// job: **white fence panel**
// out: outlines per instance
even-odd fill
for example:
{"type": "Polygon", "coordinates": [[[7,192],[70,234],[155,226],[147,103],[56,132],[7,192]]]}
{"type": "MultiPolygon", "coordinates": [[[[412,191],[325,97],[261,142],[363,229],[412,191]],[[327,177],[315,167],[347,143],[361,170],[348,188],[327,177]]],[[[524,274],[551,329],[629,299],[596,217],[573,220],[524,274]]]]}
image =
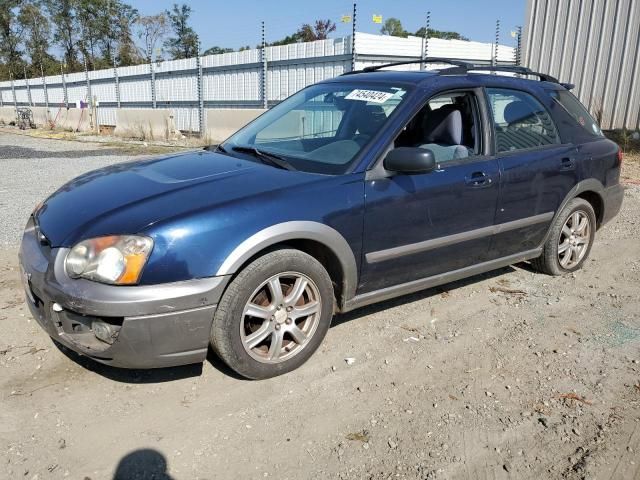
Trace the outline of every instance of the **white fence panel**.
{"type": "Polygon", "coordinates": [[[197,102],[198,98],[197,91],[197,76],[193,75],[181,75],[160,77],[156,79],[156,98],[157,102],[184,101],[197,102]]]}
{"type": "Polygon", "coordinates": [[[144,80],[128,79],[122,79],[120,82],[120,94],[122,102],[130,102],[134,103],[149,102],[151,101],[151,92],[150,83],[144,80]]]}
{"type": "Polygon", "coordinates": [[[68,95],[68,99],[70,104],[74,104],[79,101],[87,102],[87,89],[86,84],[74,84],[72,85],[68,85],[67,89],[68,95]]]}
{"type": "Polygon", "coordinates": [[[115,83],[113,82],[107,83],[101,82],[99,83],[91,83],[91,92],[92,96],[96,98],[98,102],[117,102],[115,87],[115,83]]]}
{"type": "MultiPolygon", "coordinates": [[[[174,110],[176,127],[182,130],[197,131],[200,127],[200,100],[204,108],[254,108],[262,106],[264,88],[269,104],[280,101],[308,85],[343,74],[351,68],[351,36],[290,45],[267,47],[265,54],[267,59],[266,85],[262,86],[263,76],[262,51],[255,49],[201,57],[202,77],[202,97],[198,99],[199,81],[197,59],[193,58],[117,68],[117,79],[113,68],[97,71],[72,73],[64,76],[70,106],[79,101],[88,102],[87,74],[92,95],[102,104],[97,111],[99,124],[115,124],[118,89],[121,108],[153,108],[153,90],[157,108],[169,108],[174,110]],[[152,70],[155,75],[155,82],[152,86],[152,70]]],[[[421,57],[424,46],[423,39],[418,37],[403,38],[356,33],[356,68],[421,57]]],[[[429,39],[428,56],[439,56],[490,63],[494,51],[494,44],[438,39],[429,39]]],[[[46,78],[48,99],[51,108],[61,106],[65,100],[63,78],[59,75],[46,78]]],[[[41,78],[29,79],[32,100],[38,107],[46,104],[41,78]]],[[[318,125],[332,125],[337,120],[327,118],[321,110],[310,113],[306,123],[317,129],[318,125]]],[[[30,104],[24,80],[15,80],[16,105],[25,106],[30,104]]],[[[15,104],[10,82],[0,82],[0,97],[4,106],[15,104]]],[[[513,48],[501,44],[498,49],[498,61],[511,63],[515,57],[513,48]]],[[[407,65],[398,69],[419,69],[419,65],[407,65]]]]}

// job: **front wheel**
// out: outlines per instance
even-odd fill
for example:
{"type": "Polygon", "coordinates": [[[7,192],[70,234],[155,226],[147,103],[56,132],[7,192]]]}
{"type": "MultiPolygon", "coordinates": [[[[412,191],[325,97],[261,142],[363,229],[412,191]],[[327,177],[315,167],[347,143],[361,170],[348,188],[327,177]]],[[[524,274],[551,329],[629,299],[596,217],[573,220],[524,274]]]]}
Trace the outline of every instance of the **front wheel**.
{"type": "Polygon", "coordinates": [[[223,296],[215,313],[211,335],[211,344],[215,352],[228,366],[241,375],[253,379],[264,379],[285,373],[302,365],[320,345],[329,328],[333,314],[334,297],[331,280],[327,272],[317,260],[301,251],[289,249],[284,249],[271,252],[257,259],[242,270],[230,284],[223,296]]]}
{"type": "Polygon", "coordinates": [[[568,203],[554,221],[540,257],[532,261],[533,266],[540,271],[552,275],[559,275],[575,271],[582,267],[590,252],[595,237],[596,227],[596,217],[593,208],[589,202],[580,198],[575,198],[568,203]]]}

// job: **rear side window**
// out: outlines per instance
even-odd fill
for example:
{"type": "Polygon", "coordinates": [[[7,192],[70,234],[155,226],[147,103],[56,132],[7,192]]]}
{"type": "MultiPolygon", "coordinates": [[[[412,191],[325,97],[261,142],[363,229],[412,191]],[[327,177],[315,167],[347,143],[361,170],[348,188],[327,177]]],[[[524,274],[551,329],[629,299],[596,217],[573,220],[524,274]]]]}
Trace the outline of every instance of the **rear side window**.
{"type": "Polygon", "coordinates": [[[499,153],[528,149],[550,145],[559,144],[560,140],[557,129],[549,113],[539,101],[529,94],[524,92],[505,89],[487,89],[487,96],[493,116],[495,128],[496,150],[499,153]]]}
{"type": "Polygon", "coordinates": [[[595,120],[575,96],[567,90],[555,90],[549,91],[549,95],[569,113],[576,121],[579,125],[592,135],[600,137],[604,136],[599,126],[595,120]]]}

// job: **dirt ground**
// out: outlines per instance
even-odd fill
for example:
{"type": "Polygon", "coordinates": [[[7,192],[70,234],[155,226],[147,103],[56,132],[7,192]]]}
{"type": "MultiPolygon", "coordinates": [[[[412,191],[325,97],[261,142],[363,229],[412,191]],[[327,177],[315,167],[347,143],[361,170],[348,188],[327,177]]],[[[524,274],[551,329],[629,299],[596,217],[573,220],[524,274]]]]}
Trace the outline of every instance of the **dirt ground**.
{"type": "Polygon", "coordinates": [[[590,259],[582,271],[559,278],[534,273],[525,263],[339,316],[320,349],[303,368],[284,376],[261,382],[243,381],[224,368],[212,355],[205,365],[152,371],[130,371],[104,367],[58,349],[29,316],[17,272],[16,247],[0,251],[0,479],[230,479],[234,478],[437,479],[639,479],[640,467],[640,161],[628,158],[625,164],[626,194],[622,213],[599,232],[590,259]]]}

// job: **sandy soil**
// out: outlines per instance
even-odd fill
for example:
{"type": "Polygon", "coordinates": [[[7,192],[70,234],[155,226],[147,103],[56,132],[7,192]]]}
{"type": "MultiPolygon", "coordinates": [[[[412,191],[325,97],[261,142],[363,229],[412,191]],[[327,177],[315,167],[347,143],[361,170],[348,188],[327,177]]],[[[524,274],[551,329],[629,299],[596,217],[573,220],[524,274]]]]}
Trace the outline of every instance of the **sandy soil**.
{"type": "Polygon", "coordinates": [[[231,478],[444,479],[557,479],[640,479],[640,187],[629,182],[622,214],[600,231],[586,268],[570,276],[554,277],[533,273],[525,263],[337,317],[321,349],[303,368],[282,377],[255,383],[236,378],[213,357],[203,365],[153,371],[128,371],[103,367],[56,348],[27,312],[18,278],[15,247],[0,252],[0,479],[64,479],[150,478],[161,479],[231,478]],[[347,357],[356,358],[352,366],[344,362],[347,357]]]}

